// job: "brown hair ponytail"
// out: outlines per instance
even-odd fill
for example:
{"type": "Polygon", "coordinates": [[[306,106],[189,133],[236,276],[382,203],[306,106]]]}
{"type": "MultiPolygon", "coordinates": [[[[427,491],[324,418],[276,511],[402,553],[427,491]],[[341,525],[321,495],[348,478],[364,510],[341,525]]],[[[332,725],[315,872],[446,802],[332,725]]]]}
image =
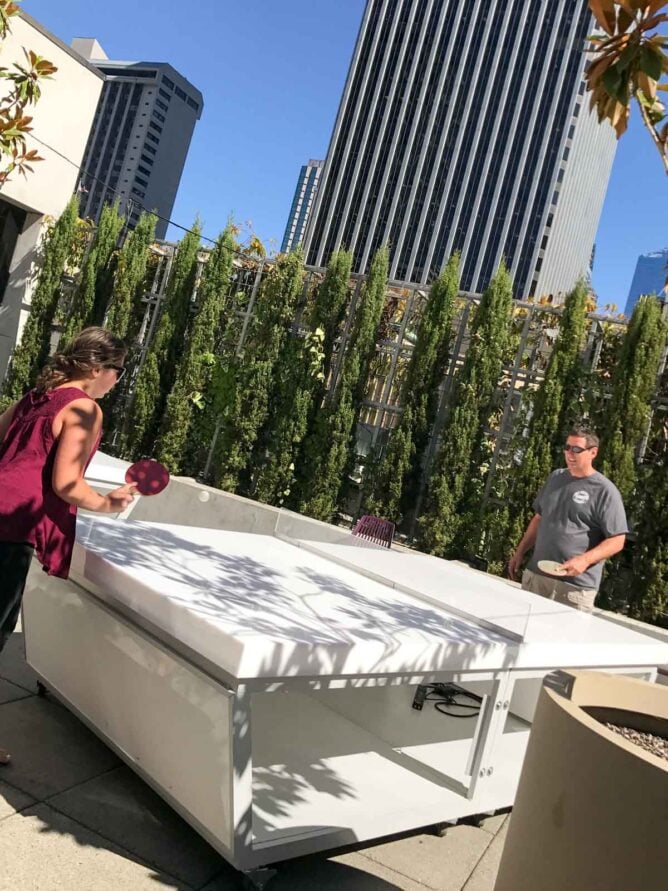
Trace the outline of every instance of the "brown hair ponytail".
{"type": "Polygon", "coordinates": [[[41,392],[49,390],[71,381],[88,377],[94,369],[123,364],[127,351],[127,346],[123,340],[102,327],[90,327],[84,330],[61,351],[52,356],[38,377],[35,388],[41,392]]]}

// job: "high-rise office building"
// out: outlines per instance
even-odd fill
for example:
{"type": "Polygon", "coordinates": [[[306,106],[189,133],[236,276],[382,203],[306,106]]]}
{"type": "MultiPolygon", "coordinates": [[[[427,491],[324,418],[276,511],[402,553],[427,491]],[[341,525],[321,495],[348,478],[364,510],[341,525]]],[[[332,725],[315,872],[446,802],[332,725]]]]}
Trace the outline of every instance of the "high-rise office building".
{"type": "Polygon", "coordinates": [[[281,247],[281,252],[288,252],[302,243],[305,229],[310,215],[322,168],[323,161],[310,159],[308,165],[302,165],[281,247]]]}
{"type": "Polygon", "coordinates": [[[517,296],[563,292],[571,288],[579,276],[586,274],[616,146],[614,131],[589,113],[584,78],[586,39],[595,26],[586,0],[379,0],[368,0],[345,86],[305,241],[309,265],[324,266],[331,252],[342,245],[354,251],[354,270],[364,273],[375,250],[385,242],[391,249],[391,279],[421,283],[431,282],[454,251],[462,252],[462,289],[481,292],[504,257],[513,274],[517,296]]]}
{"type": "Polygon", "coordinates": [[[130,228],[136,224],[142,208],[156,211],[160,217],[156,229],[157,237],[164,238],[196,122],[202,115],[203,97],[199,91],[167,63],[110,61],[96,40],[77,38],[72,42],[73,49],[93,64],[106,78],[85,152],[79,183],[82,215],[97,220],[104,204],[119,198],[122,211],[127,211],[130,228]]]}
{"type": "Polygon", "coordinates": [[[638,258],[632,282],[630,287],[624,312],[627,317],[631,315],[639,297],[643,295],[655,294],[665,300],[667,296],[666,291],[666,280],[668,276],[668,248],[642,255],[638,258]]]}

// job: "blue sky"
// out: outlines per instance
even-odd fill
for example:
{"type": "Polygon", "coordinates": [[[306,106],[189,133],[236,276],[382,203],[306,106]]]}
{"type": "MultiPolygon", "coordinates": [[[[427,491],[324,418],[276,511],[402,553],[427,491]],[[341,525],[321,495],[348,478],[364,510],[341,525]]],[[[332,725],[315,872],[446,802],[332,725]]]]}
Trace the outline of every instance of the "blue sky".
{"type": "MultiPolygon", "coordinates": [[[[310,158],[324,158],[364,6],[364,0],[248,0],[244,3],[215,0],[179,3],[174,0],[116,0],[112,3],[95,0],[24,0],[24,9],[68,44],[74,36],[97,38],[111,59],[168,61],[204,93],[204,115],[197,125],[172,216],[175,221],[188,226],[199,211],[206,235],[215,236],[231,214],[239,222],[251,221],[254,230],[271,249],[280,245],[299,169],[310,158]]],[[[629,133],[621,140],[597,236],[594,282],[601,304],[614,303],[623,310],[638,254],[668,246],[668,182],[656,151],[635,115],[629,133]]]]}

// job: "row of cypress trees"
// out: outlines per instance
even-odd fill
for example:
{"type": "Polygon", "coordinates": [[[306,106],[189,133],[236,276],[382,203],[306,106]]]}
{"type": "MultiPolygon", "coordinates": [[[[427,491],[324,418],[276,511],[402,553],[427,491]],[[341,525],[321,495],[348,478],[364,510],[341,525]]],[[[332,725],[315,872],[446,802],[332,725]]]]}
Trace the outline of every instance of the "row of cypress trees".
{"type": "MultiPolygon", "coordinates": [[[[198,222],[178,245],[154,337],[145,349],[135,348],[130,388],[113,393],[105,413],[116,452],[130,458],[152,453],[175,471],[203,476],[216,485],[328,521],[346,504],[347,483],[356,455],[356,427],[372,364],[379,350],[387,284],[388,250],[380,248],[354,301],[350,277],[352,258],[345,250],[334,254],[321,284],[305,295],[302,253],[279,256],[265,274],[241,354],[230,335],[235,317],[233,258],[237,249],[234,226],[228,225],[202,263],[198,222]]],[[[641,617],[654,618],[666,609],[666,553],[646,512],[666,517],[666,453],[654,444],[654,463],[638,467],[638,444],[648,436],[660,444],[660,435],[648,430],[651,401],[667,335],[658,300],[640,300],[617,350],[607,398],[583,360],[589,293],[580,283],[568,297],[560,315],[558,332],[540,386],[525,391],[514,433],[489,480],[489,458],[500,409],[500,381],[516,347],[511,338],[512,282],[503,265],[471,314],[466,353],[445,401],[445,419],[430,474],[428,451],[433,440],[446,367],[453,362],[452,333],[459,288],[459,258],[454,255],[434,284],[420,319],[400,398],[403,410],[387,444],[370,455],[364,481],[362,509],[410,526],[421,503],[416,540],[425,551],[456,558],[482,553],[498,571],[529,520],[533,498],[550,471],[561,463],[561,447],[567,427],[584,416],[595,420],[602,437],[599,467],[617,483],[628,504],[643,506],[634,518],[638,535],[631,574],[643,578],[643,597],[627,597],[624,608],[641,617]],[[482,496],[491,481],[490,499],[482,496]]],[[[124,221],[115,206],[106,207],[83,261],[73,296],[63,308],[59,281],[76,243],[77,205],[75,198],[47,235],[30,315],[3,388],[4,402],[21,397],[48,355],[54,319],[63,314],[62,341],[87,324],[104,323],[135,344],[143,318],[149,248],[154,236],[155,218],[146,213],[118,248],[124,221]]]]}

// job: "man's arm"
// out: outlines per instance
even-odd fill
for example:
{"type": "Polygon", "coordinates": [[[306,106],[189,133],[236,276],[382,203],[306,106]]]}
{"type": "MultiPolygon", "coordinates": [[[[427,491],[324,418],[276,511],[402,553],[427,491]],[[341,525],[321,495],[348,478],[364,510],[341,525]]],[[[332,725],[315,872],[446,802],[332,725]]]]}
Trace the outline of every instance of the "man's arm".
{"type": "Polygon", "coordinates": [[[626,536],[625,534],[618,534],[605,539],[592,549],[580,555],[574,556],[567,561],[561,564],[560,568],[565,576],[577,576],[583,573],[592,565],[601,561],[605,560],[621,551],[624,547],[626,536]]]}
{"type": "Polygon", "coordinates": [[[534,547],[541,518],[540,514],[535,514],[529,523],[525,532],[517,548],[511,557],[508,566],[510,579],[517,580],[518,573],[523,559],[526,553],[534,547]]]}

